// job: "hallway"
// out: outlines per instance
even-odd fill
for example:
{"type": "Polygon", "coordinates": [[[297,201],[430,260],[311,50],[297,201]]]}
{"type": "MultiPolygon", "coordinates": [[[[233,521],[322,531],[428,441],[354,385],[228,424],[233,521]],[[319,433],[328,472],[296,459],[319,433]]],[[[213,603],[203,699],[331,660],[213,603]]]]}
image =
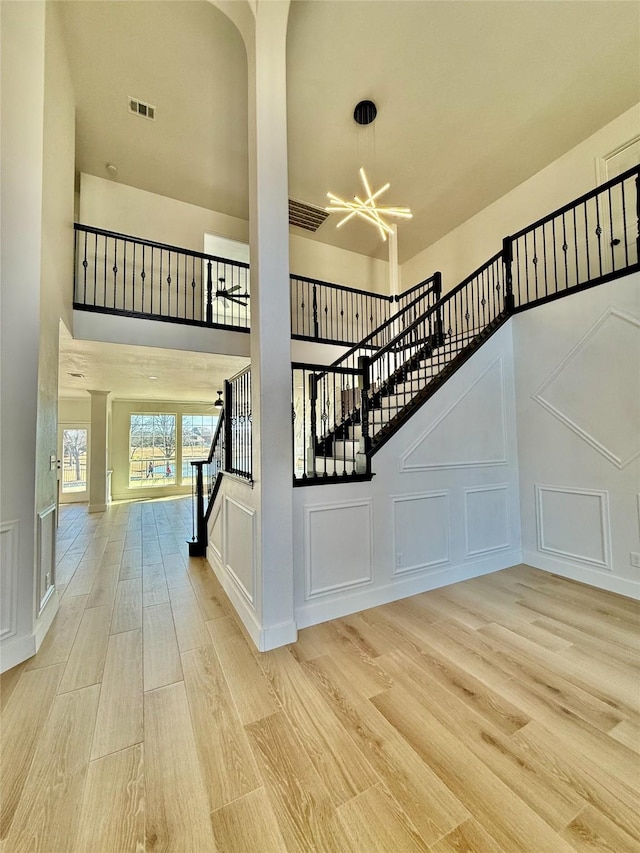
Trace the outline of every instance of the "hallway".
{"type": "Polygon", "coordinates": [[[62,507],[58,543],[58,582],[63,594],[59,613],[38,655],[2,676],[2,772],[1,853],[24,851],[106,853],[164,850],[173,853],[299,851],[449,851],[556,853],[573,850],[637,851],[640,835],[637,805],[640,736],[637,602],[521,566],[303,630],[296,645],[260,655],[251,646],[206,561],[185,557],[192,528],[189,499],[117,504],[101,515],[88,515],[82,506],[62,507]]]}

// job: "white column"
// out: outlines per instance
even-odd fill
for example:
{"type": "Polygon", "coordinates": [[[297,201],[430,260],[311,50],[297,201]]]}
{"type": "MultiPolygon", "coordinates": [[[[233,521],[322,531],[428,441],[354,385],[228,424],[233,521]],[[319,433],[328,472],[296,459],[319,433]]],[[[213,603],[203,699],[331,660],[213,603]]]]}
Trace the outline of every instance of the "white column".
{"type": "Polygon", "coordinates": [[[400,280],[398,258],[397,224],[391,225],[392,232],[388,235],[389,251],[389,295],[394,296],[399,295],[400,289],[400,280]]]}
{"type": "Polygon", "coordinates": [[[108,501],[107,452],[108,408],[108,396],[111,391],[93,390],[87,391],[91,396],[91,419],[89,469],[89,513],[106,511],[108,501]]]}
{"type": "Polygon", "coordinates": [[[291,329],[290,316],[287,132],[286,111],[286,36],[289,2],[272,1],[256,3],[254,68],[249,62],[250,225],[252,305],[251,347],[255,498],[258,510],[257,553],[258,585],[261,632],[260,645],[264,650],[296,639],[293,604],[292,446],[290,348],[291,329]]]}

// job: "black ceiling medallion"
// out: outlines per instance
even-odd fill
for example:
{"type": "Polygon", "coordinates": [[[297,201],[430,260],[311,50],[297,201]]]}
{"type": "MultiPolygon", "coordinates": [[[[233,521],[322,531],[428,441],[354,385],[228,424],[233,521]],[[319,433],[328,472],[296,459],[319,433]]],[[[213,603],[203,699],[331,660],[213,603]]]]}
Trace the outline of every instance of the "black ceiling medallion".
{"type": "Polygon", "coordinates": [[[356,106],[353,114],[355,122],[361,125],[368,125],[373,122],[377,115],[377,108],[374,102],[370,100],[362,100],[356,106]]]}

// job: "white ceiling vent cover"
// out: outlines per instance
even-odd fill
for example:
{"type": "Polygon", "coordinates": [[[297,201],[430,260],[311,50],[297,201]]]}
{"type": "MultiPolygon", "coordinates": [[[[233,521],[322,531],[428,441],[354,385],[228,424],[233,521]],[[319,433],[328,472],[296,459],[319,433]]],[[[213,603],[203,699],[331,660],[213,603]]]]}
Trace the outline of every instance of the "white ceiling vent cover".
{"type": "Polygon", "coordinates": [[[136,98],[129,96],[128,99],[128,108],[131,113],[155,121],[156,107],[147,103],[143,102],[136,98]]]}
{"type": "Polygon", "coordinates": [[[324,209],[289,197],[289,224],[314,232],[319,228],[329,215],[324,209]]]}

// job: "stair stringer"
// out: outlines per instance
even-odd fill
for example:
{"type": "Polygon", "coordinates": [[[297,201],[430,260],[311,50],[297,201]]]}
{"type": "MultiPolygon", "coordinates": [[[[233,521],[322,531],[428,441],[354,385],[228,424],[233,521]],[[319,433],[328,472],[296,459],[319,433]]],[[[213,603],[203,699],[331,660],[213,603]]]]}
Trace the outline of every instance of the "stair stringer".
{"type": "MultiPolygon", "coordinates": [[[[403,429],[388,437],[376,451],[375,477],[371,481],[328,484],[321,489],[294,488],[294,548],[296,620],[299,628],[514,565],[521,561],[519,497],[511,323],[506,323],[459,365],[438,392],[421,402],[404,422],[403,429]],[[403,467],[402,459],[443,416],[456,419],[459,399],[471,399],[466,394],[499,361],[503,384],[501,423],[505,424],[504,458],[482,458],[480,453],[469,455],[470,441],[459,423],[456,432],[462,435],[459,459],[441,467],[403,467]]],[[[477,423],[491,423],[466,408],[469,436],[477,423]]]]}

